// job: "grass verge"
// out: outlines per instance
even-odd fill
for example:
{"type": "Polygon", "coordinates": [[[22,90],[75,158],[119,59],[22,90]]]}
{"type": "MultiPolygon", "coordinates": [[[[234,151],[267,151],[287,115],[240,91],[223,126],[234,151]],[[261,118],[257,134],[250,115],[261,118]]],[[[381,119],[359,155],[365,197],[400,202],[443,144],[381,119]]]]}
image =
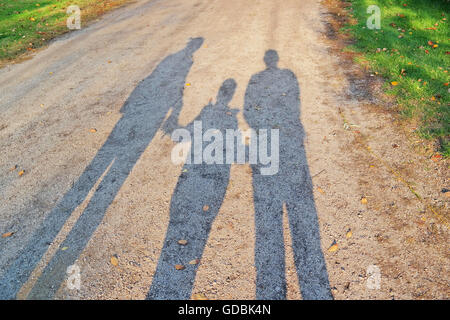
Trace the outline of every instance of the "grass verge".
{"type": "Polygon", "coordinates": [[[70,5],[77,5],[81,10],[81,28],[86,23],[106,12],[121,5],[130,0],[104,0],[100,1],[96,0],[0,0],[0,65],[10,62],[28,52],[32,52],[46,44],[48,41],[57,36],[70,31],[67,27],[66,22],[70,14],[65,13],[70,5]]]}
{"type": "Polygon", "coordinates": [[[446,157],[450,157],[450,119],[449,78],[448,72],[450,52],[448,20],[447,16],[450,11],[450,0],[346,0],[348,13],[357,23],[348,24],[340,31],[350,33],[356,41],[346,49],[359,53],[357,61],[369,66],[371,71],[384,77],[386,81],[385,88],[387,93],[394,96],[398,105],[401,114],[416,123],[416,130],[421,137],[428,139],[436,139],[439,143],[440,152],[446,157]],[[373,14],[366,11],[371,4],[380,7],[381,17],[381,29],[368,29],[367,20],[373,14]]]}

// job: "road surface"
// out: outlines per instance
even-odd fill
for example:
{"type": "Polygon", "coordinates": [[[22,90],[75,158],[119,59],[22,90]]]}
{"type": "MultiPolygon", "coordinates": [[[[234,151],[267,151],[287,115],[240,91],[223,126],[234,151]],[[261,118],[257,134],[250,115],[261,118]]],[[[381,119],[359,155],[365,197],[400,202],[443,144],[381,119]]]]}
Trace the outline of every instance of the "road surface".
{"type": "Polygon", "coordinates": [[[0,239],[0,299],[184,299],[203,297],[211,299],[349,299],[448,298],[448,231],[444,223],[427,210],[427,198],[445,202],[433,187],[445,183],[445,176],[437,165],[412,152],[388,114],[373,107],[380,102],[369,91],[366,78],[358,76],[358,67],[342,60],[333,47],[326,8],[317,1],[217,0],[139,0],[108,14],[95,23],[56,40],[29,60],[0,69],[0,234],[10,234],[0,239]],[[171,155],[178,143],[170,138],[175,129],[184,129],[193,134],[196,122],[225,136],[227,130],[268,129],[279,130],[279,161],[275,175],[264,175],[262,163],[173,163],[171,155]],[[389,167],[412,179],[425,200],[419,201],[389,167]],[[432,171],[417,170],[425,165],[432,171]]]}

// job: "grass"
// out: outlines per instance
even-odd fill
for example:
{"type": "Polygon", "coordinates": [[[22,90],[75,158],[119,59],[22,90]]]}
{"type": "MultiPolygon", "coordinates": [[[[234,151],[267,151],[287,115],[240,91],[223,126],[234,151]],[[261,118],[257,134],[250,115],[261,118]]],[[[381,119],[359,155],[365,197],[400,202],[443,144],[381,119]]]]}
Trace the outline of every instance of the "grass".
{"type": "Polygon", "coordinates": [[[95,18],[109,10],[119,6],[129,0],[104,0],[100,1],[96,0],[0,0],[0,65],[15,59],[27,52],[31,52],[44,45],[50,40],[57,36],[70,31],[66,25],[66,21],[69,16],[66,12],[68,6],[73,5],[78,5],[81,10],[81,28],[87,22],[95,18]]]}
{"type": "Polygon", "coordinates": [[[347,7],[350,17],[356,19],[356,23],[346,25],[342,31],[350,33],[356,41],[348,49],[362,54],[357,61],[368,65],[371,71],[384,77],[386,81],[385,87],[387,93],[394,96],[397,101],[401,114],[406,118],[413,120],[417,123],[417,131],[420,136],[427,139],[436,139],[440,145],[440,152],[446,157],[450,157],[450,126],[449,77],[448,73],[450,52],[448,20],[448,14],[450,10],[450,0],[346,0],[352,5],[347,7]],[[366,22],[370,15],[366,12],[368,5],[377,5],[381,10],[381,30],[372,30],[367,28],[366,22]]]}

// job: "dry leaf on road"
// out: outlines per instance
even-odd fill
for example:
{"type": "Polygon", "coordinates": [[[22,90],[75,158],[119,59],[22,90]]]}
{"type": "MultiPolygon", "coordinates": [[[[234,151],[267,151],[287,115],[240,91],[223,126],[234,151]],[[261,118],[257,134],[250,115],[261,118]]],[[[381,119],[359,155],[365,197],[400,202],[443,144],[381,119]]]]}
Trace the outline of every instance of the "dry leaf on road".
{"type": "Polygon", "coordinates": [[[119,261],[116,255],[112,255],[114,256],[111,256],[110,261],[113,266],[118,266],[119,262],[119,261]]]}
{"type": "Polygon", "coordinates": [[[337,244],[335,240],[328,250],[330,252],[335,252],[339,249],[337,244]]]}
{"type": "Polygon", "coordinates": [[[13,232],[6,232],[8,233],[4,233],[2,236],[2,238],[6,238],[11,236],[15,233],[13,232]]]}

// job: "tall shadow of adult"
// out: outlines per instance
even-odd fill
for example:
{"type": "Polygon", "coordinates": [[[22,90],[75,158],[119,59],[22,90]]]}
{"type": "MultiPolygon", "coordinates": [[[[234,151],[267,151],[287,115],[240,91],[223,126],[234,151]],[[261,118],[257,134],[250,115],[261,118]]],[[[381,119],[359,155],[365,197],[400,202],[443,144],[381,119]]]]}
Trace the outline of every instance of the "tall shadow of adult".
{"type": "Polygon", "coordinates": [[[181,109],[185,80],[193,63],[192,54],[202,46],[203,38],[196,38],[190,40],[184,49],[166,57],[147,78],[140,82],[131,94],[121,109],[123,115],[114,128],[104,144],[79,178],[45,219],[16,259],[0,279],[0,299],[14,298],[54,239],[72,213],[86,198],[89,192],[100,178],[104,176],[87,206],[59,248],[67,247],[67,250],[58,250],[46,267],[27,297],[33,299],[51,299],[65,279],[67,267],[75,262],[103,218],[106,211],[134,166],[161,126],[169,111],[172,110],[168,121],[164,123],[165,131],[170,131],[170,127],[176,122],[181,109]]]}
{"type": "MultiPolygon", "coordinates": [[[[290,229],[296,270],[303,299],[331,299],[327,270],[320,244],[319,226],[313,197],[312,184],[303,143],[304,130],[300,120],[300,91],[298,82],[294,73],[287,69],[277,68],[279,58],[276,51],[268,50],[264,58],[267,68],[263,71],[252,76],[245,95],[244,118],[254,130],[279,128],[279,172],[273,175],[263,175],[261,171],[262,165],[258,164],[252,165],[252,171],[254,195],[256,240],[255,247],[255,263],[257,271],[256,299],[286,299],[285,259],[285,250],[283,232],[283,204],[286,208],[290,229]]],[[[271,146],[270,135],[267,146],[271,146]]]]}
{"type": "MultiPolygon", "coordinates": [[[[231,165],[221,161],[208,164],[204,158],[201,164],[196,164],[191,161],[186,161],[171,199],[169,224],[164,243],[150,289],[147,295],[147,299],[170,299],[177,300],[190,298],[198,266],[197,264],[189,264],[190,261],[201,259],[212,224],[223,202],[229,181],[231,165]],[[185,265],[185,270],[176,270],[174,265],[185,265]],[[178,240],[187,240],[187,245],[179,245],[178,240]]],[[[202,124],[201,134],[213,131],[225,137],[226,129],[237,129],[236,109],[230,109],[228,105],[234,95],[236,84],[233,79],[229,79],[224,82],[219,91],[215,105],[210,104],[204,107],[198,117],[184,129],[193,137],[195,129],[194,122],[202,124]]],[[[214,135],[211,139],[212,144],[207,146],[195,147],[196,141],[191,144],[191,151],[187,153],[189,157],[200,152],[205,155],[208,147],[218,141],[214,135]]],[[[226,152],[225,144],[220,145],[210,153],[218,158],[224,159],[226,152]]]]}

